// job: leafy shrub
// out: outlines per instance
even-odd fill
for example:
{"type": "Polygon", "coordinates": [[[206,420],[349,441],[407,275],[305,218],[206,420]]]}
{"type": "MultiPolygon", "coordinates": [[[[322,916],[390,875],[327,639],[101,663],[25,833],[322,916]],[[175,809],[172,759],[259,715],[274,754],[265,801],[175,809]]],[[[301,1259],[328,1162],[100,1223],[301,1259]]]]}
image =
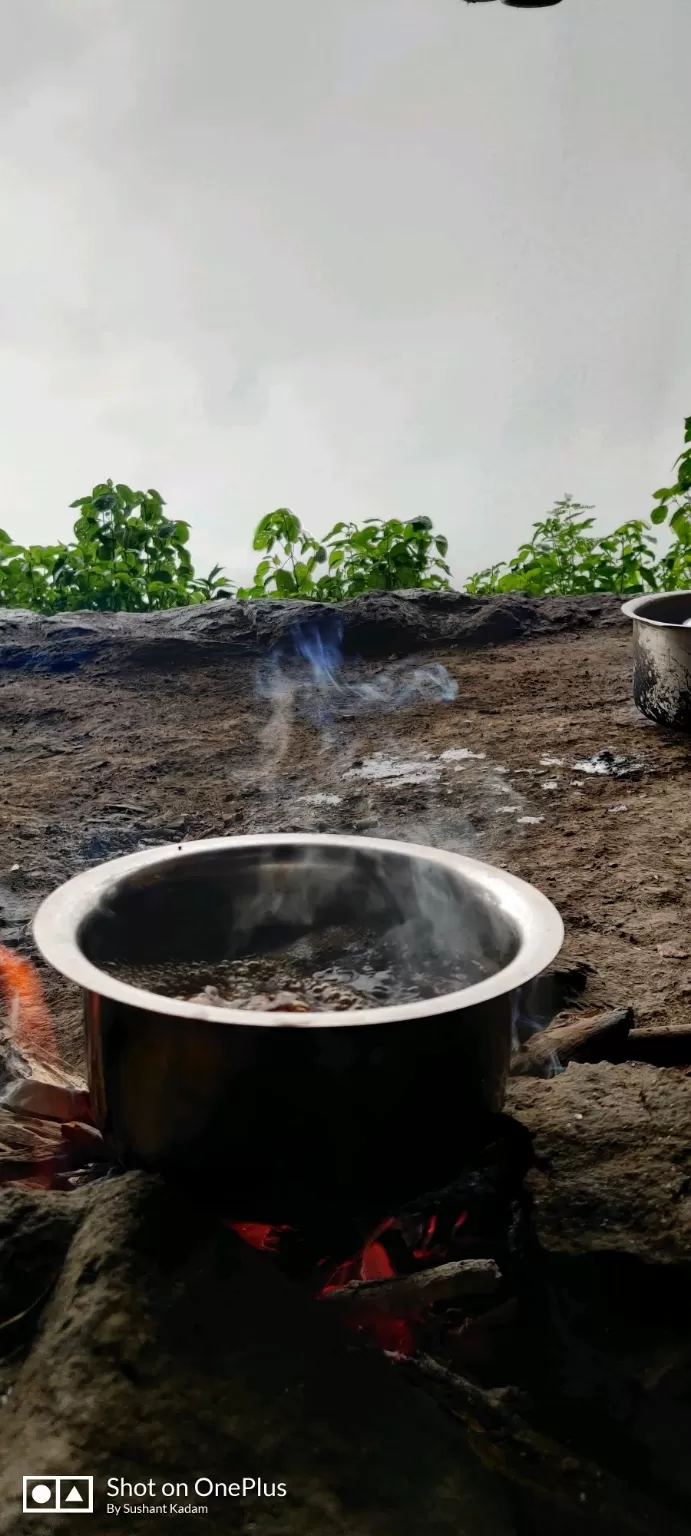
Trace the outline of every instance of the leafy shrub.
{"type": "MultiPolygon", "coordinates": [[[[23,547],[0,528],[0,607],[23,607],[46,613],[82,610],[149,611],[233,596],[234,588],[216,565],[206,578],[196,577],[188,549],[189,524],[166,517],[164,500],[156,490],[136,491],[109,479],[75,502],[74,543],[23,547]]],[[[610,591],[631,595],[645,591],[691,589],[691,416],[685,420],[685,447],[675,464],[676,482],[654,493],[655,506],[648,519],[631,519],[604,537],[593,534],[592,508],[565,496],[533,527],[533,535],[509,562],[497,563],[472,576],[465,588],[471,594],[517,591],[538,595],[610,591]],[[655,529],[666,523],[673,537],[669,548],[658,559],[655,529]]],[[[289,509],[282,508],[263,517],[254,532],[254,548],[261,556],[251,586],[237,590],[237,597],[296,597],[331,602],[376,590],[449,589],[448,542],[424,515],[410,520],[369,518],[362,526],[338,521],[322,541],[314,538],[289,509]]]]}
{"type": "Polygon", "coordinates": [[[590,532],[595,520],[584,515],[593,510],[566,496],[534,527],[533,540],[521,546],[511,562],[496,564],[472,576],[465,590],[479,595],[519,589],[539,595],[607,591],[631,595],[648,591],[666,591],[691,588],[691,416],[685,419],[685,447],[675,464],[676,482],[653,493],[656,504],[648,519],[628,520],[609,535],[597,537],[590,532]],[[657,559],[655,528],[668,520],[673,539],[669,549],[657,559]]]}
{"type": "Polygon", "coordinates": [[[267,515],[257,525],[253,541],[254,551],[267,552],[256,568],[253,583],[250,587],[238,589],[237,597],[278,597],[313,596],[315,588],[314,572],[317,565],[324,562],[327,557],[326,549],[302,528],[299,518],[285,507],[267,515]]]}
{"type": "Polygon", "coordinates": [[[661,558],[657,569],[658,585],[661,590],[672,591],[691,587],[691,416],[685,419],[685,447],[675,463],[677,478],[674,485],[657,490],[652,498],[658,503],[650,515],[651,524],[661,525],[669,518],[669,525],[674,536],[674,541],[668,552],[661,558]]]}
{"type": "Polygon", "coordinates": [[[397,520],[367,519],[362,528],[353,523],[338,522],[321,541],[315,540],[288,509],[281,509],[262,518],[254,535],[254,549],[267,552],[257,567],[252,587],[238,590],[238,597],[300,597],[332,602],[369,591],[411,588],[448,589],[450,570],[444,559],[449,541],[434,534],[431,519],[422,516],[407,523],[397,520]],[[318,567],[326,565],[326,570],[319,576],[318,567]]]}
{"type": "Polygon", "coordinates": [[[31,608],[46,613],[81,610],[146,611],[186,605],[230,594],[230,587],[220,578],[218,565],[205,580],[196,578],[187,547],[189,524],[165,517],[163,499],[156,490],[136,491],[108,480],[71,504],[79,513],[74,526],[74,543],[24,548],[16,544],[0,529],[0,606],[31,608]]]}
{"type": "Polygon", "coordinates": [[[52,574],[55,563],[66,546],[21,546],[14,543],[9,534],[0,528],[0,606],[29,609],[44,613],[57,612],[56,594],[52,574]]]}
{"type": "Polygon", "coordinates": [[[567,494],[544,518],[533,525],[535,531],[531,541],[520,546],[518,553],[508,564],[497,564],[478,573],[467,583],[466,590],[477,595],[520,589],[532,595],[563,594],[608,591],[632,594],[657,588],[654,536],[645,520],[632,520],[620,526],[611,535],[598,538],[591,534],[594,518],[582,515],[593,509],[575,502],[567,494]]]}

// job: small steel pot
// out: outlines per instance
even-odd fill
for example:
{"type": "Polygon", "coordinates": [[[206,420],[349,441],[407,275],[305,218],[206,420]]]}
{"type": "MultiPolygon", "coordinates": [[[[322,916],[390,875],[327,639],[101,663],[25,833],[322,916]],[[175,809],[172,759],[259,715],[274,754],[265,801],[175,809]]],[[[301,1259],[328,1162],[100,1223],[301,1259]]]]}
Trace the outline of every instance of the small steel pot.
{"type": "Polygon", "coordinates": [[[641,712],[656,723],[687,731],[691,728],[691,627],[684,627],[691,618],[691,591],[665,594],[642,595],[624,604],[622,611],[633,620],[634,655],[633,688],[634,701],[641,712]]]}
{"type": "Polygon", "coordinates": [[[124,1163],[219,1178],[250,1209],[285,1211],[297,1189],[329,1198],[426,1188],[456,1174],[465,1137],[482,1116],[502,1108],[510,1057],[513,1007],[519,989],[551,963],[563,943],[563,924],[552,903],[530,885],[496,868],[441,850],[374,839],[296,834],[224,838],[152,849],[106,863],[74,877],[44,901],[33,924],[37,946],[51,965],[84,989],[89,1084],[98,1125],[112,1138],[124,1163]],[[464,990],[410,1004],[344,1013],[279,1014],[242,1011],[170,999],[126,984],[101,966],[114,962],[216,961],[281,935],[304,933],[333,922],[387,929],[422,906],[434,916],[430,942],[491,972],[464,990]]]}

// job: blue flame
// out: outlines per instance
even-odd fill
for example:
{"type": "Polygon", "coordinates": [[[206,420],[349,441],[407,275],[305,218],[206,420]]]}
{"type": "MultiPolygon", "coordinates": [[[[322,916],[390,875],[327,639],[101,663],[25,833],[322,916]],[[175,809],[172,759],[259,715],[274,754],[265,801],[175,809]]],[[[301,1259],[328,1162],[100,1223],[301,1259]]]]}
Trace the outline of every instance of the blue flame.
{"type": "Polygon", "coordinates": [[[343,625],[339,618],[335,615],[321,620],[315,625],[295,625],[291,632],[292,648],[295,654],[307,662],[311,668],[315,681],[319,687],[332,686],[337,689],[340,685],[337,675],[343,665],[343,625]]]}

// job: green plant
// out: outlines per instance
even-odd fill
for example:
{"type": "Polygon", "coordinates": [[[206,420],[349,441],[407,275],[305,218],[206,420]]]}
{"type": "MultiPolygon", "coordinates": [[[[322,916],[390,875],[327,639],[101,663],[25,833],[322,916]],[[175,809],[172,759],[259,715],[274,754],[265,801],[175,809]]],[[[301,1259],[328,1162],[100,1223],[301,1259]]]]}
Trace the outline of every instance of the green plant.
{"type": "Polygon", "coordinates": [[[52,573],[55,562],[64,551],[65,545],[24,547],[14,543],[9,534],[0,529],[0,607],[24,608],[43,613],[56,612],[55,589],[52,580],[52,573]]]}
{"type": "Polygon", "coordinates": [[[661,590],[676,590],[691,587],[691,416],[685,419],[685,448],[676,461],[677,478],[672,486],[660,488],[652,497],[658,503],[649,516],[653,525],[663,525],[668,518],[674,541],[669,550],[662,557],[657,568],[658,584],[661,590]]]}
{"type": "Polygon", "coordinates": [[[535,524],[532,540],[520,546],[518,553],[509,563],[496,564],[472,576],[466,586],[468,592],[479,595],[519,589],[533,595],[548,595],[608,591],[632,594],[656,587],[655,540],[645,520],[630,520],[605,537],[597,538],[591,532],[595,520],[587,515],[593,508],[577,503],[568,495],[559,500],[547,515],[535,524]]]}
{"type": "Polygon", "coordinates": [[[595,542],[588,532],[595,519],[581,515],[593,509],[575,502],[567,495],[541,520],[535,523],[533,538],[520,546],[516,555],[510,562],[497,564],[471,578],[466,590],[476,593],[522,590],[535,594],[568,592],[580,589],[580,566],[595,542]]]}
{"type": "MultiPolygon", "coordinates": [[[[156,490],[139,491],[108,479],[71,504],[78,511],[73,542],[23,547],[0,529],[0,607],[21,607],[44,613],[84,610],[151,611],[232,596],[234,589],[217,564],[205,579],[196,576],[188,549],[189,524],[166,517],[164,500],[156,490]]],[[[595,536],[592,509],[565,495],[533,528],[533,535],[509,562],[498,562],[470,577],[465,590],[473,595],[517,591],[538,595],[615,591],[622,594],[691,588],[691,419],[685,421],[685,447],[675,464],[676,482],[653,493],[656,505],[649,519],[630,519],[605,536],[595,536]],[[667,523],[672,536],[669,548],[658,558],[655,528],[667,523]]],[[[261,556],[251,586],[239,589],[237,597],[287,597],[332,602],[377,590],[449,589],[448,540],[435,532],[429,517],[336,523],[322,541],[314,538],[288,508],[281,508],[260,519],[252,545],[261,556]]]]}
{"type": "Polygon", "coordinates": [[[449,567],[444,560],[448,546],[446,538],[434,535],[431,520],[423,516],[406,523],[399,520],[368,519],[361,528],[354,523],[338,522],[320,542],[307,532],[294,514],[285,508],[263,517],[254,534],[254,549],[267,552],[257,567],[252,586],[238,590],[238,597],[302,597],[324,601],[335,601],[369,591],[420,587],[437,589],[448,588],[449,567]],[[320,575],[317,568],[326,564],[327,570],[320,575]]]}
{"type": "Polygon", "coordinates": [[[419,588],[438,590],[448,588],[450,571],[445,559],[449,543],[444,535],[434,535],[432,522],[427,516],[420,516],[405,523],[397,519],[368,518],[360,529],[355,523],[337,523],[324,540],[328,553],[329,575],[324,582],[340,583],[343,596],[351,597],[368,591],[419,588]]]}
{"type": "Polygon", "coordinates": [[[107,480],[70,505],[80,513],[74,525],[74,543],[26,549],[13,543],[0,530],[0,603],[4,606],[24,606],[46,613],[77,610],[148,611],[180,606],[229,595],[232,589],[219,575],[218,565],[205,579],[196,578],[188,550],[189,524],[165,517],[163,497],[155,490],[133,491],[127,485],[107,480]]]}
{"type": "Polygon", "coordinates": [[[633,595],[649,590],[657,590],[659,581],[658,568],[655,563],[656,541],[645,519],[632,519],[621,525],[610,535],[597,539],[584,563],[584,577],[591,583],[582,590],[595,591],[610,591],[633,595]]]}
{"type": "Polygon", "coordinates": [[[315,593],[314,571],[317,565],[324,562],[327,557],[326,549],[303,529],[299,519],[289,509],[283,508],[263,517],[255,530],[253,545],[254,551],[267,551],[258,565],[251,586],[238,589],[237,597],[313,597],[315,593]]]}

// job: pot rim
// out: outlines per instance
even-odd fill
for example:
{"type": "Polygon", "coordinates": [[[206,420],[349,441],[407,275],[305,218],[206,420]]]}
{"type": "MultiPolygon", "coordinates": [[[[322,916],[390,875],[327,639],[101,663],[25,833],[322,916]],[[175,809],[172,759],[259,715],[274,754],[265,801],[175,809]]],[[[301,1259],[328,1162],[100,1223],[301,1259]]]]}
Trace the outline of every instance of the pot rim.
{"type": "Polygon", "coordinates": [[[336,834],[266,833],[206,839],[152,847],[98,865],[71,878],[43,900],[33,920],[33,936],[40,953],[53,968],[86,991],[130,1007],[164,1015],[227,1025],[275,1028],[349,1027],[391,1023],[464,1010],[506,995],[540,974],[557,956],[564,940],[564,926],[558,911],[544,894],[527,882],[492,865],[438,848],[390,840],[336,834]],[[522,941],[514,960],[490,977],[462,990],[410,1004],[360,1010],[295,1014],[265,1013],[181,1001],[134,987],[99,969],[85,957],[79,943],[79,928],[98,903],[135,872],[226,849],[308,845],[386,853],[430,861],[493,895],[500,908],[518,929],[522,941]]]}
{"type": "Polygon", "coordinates": [[[622,613],[636,621],[658,628],[670,628],[685,629],[688,633],[688,626],[683,623],[658,619],[644,615],[638,611],[643,604],[673,598],[682,598],[686,595],[691,601],[691,590],[685,589],[673,592],[640,594],[624,603],[621,608],[622,613]]]}

